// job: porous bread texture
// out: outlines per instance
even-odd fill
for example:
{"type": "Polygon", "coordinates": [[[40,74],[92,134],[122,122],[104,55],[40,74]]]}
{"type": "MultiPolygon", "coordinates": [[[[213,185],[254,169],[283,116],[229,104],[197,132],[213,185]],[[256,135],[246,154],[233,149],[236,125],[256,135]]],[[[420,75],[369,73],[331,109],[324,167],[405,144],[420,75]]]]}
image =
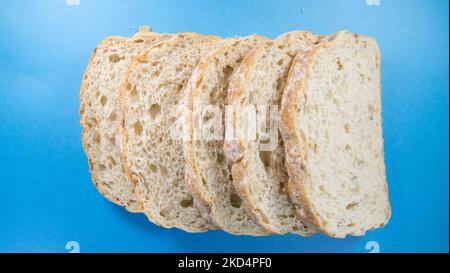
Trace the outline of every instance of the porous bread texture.
{"type": "Polygon", "coordinates": [[[226,160],[223,150],[224,128],[223,116],[224,118],[228,83],[230,76],[248,52],[269,39],[256,35],[238,39],[230,38],[222,45],[205,56],[198,64],[184,90],[186,98],[187,107],[189,135],[184,145],[186,161],[186,172],[185,179],[194,198],[194,203],[200,210],[205,218],[209,219],[218,227],[229,233],[240,235],[266,235],[270,233],[260,226],[245,210],[241,199],[234,189],[231,176],[231,166],[226,160]]]}
{"type": "Polygon", "coordinates": [[[193,205],[193,199],[187,188],[184,178],[185,164],[182,148],[182,139],[176,138],[171,134],[171,125],[176,124],[178,103],[180,102],[182,89],[189,78],[200,57],[213,49],[220,40],[218,37],[200,35],[193,33],[177,34],[172,40],[157,44],[143,55],[139,57],[130,65],[127,75],[127,79],[121,93],[121,107],[123,114],[123,141],[122,149],[123,157],[126,163],[126,169],[131,178],[136,184],[136,191],[144,208],[144,212],[151,221],[167,228],[176,227],[191,232],[197,232],[206,231],[213,227],[207,220],[203,218],[198,208],[193,205]]]}
{"type": "MultiPolygon", "coordinates": [[[[303,223],[296,214],[294,205],[290,200],[286,189],[287,181],[287,176],[284,166],[284,149],[281,137],[273,141],[277,143],[276,148],[271,151],[260,151],[260,137],[258,133],[256,141],[247,141],[239,135],[236,140],[227,137],[224,147],[226,156],[233,163],[232,170],[233,182],[244,204],[257,220],[260,225],[271,232],[281,234],[288,233],[294,233],[306,236],[310,235],[314,232],[303,223]]],[[[321,37],[315,36],[308,32],[294,31],[281,36],[272,42],[267,42],[246,56],[229,83],[228,98],[228,103],[234,107],[238,114],[246,105],[280,105],[283,87],[292,59],[297,52],[304,50],[320,41],[321,37]]],[[[236,116],[231,125],[237,128],[240,124],[236,116]]]]}
{"type": "Polygon", "coordinates": [[[288,84],[283,96],[281,119],[281,130],[285,143],[287,169],[290,177],[288,189],[292,199],[298,206],[298,212],[302,219],[329,236],[342,238],[349,234],[359,236],[371,229],[384,226],[390,218],[390,208],[385,170],[381,119],[380,52],[376,43],[373,39],[343,31],[334,35],[309,51],[297,54],[290,69],[288,84]]]}
{"type": "Polygon", "coordinates": [[[142,211],[142,207],[137,200],[134,191],[134,186],[125,173],[120,155],[120,138],[118,134],[118,129],[120,125],[119,97],[120,89],[123,83],[126,70],[134,57],[141,54],[153,44],[169,38],[168,34],[149,33],[139,33],[138,38],[110,37],[102,41],[95,49],[83,78],[80,90],[80,123],[82,127],[82,143],[87,156],[91,172],[92,180],[99,192],[109,200],[124,207],[131,212],[137,212],[142,211]]]}

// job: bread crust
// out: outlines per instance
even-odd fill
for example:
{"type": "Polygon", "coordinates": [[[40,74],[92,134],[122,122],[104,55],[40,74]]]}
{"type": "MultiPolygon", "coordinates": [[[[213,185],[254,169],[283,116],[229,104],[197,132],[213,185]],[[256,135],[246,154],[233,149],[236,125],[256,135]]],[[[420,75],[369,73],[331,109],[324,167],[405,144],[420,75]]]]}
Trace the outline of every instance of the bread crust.
{"type": "MultiPolygon", "coordinates": [[[[129,140],[129,134],[125,126],[125,121],[128,111],[126,95],[128,91],[126,86],[129,85],[129,77],[131,73],[139,64],[142,60],[146,60],[148,55],[154,50],[161,47],[166,44],[171,43],[175,43],[175,39],[181,35],[185,36],[189,36],[197,39],[201,39],[218,42],[222,38],[215,36],[206,36],[192,32],[182,33],[174,34],[172,39],[160,42],[154,45],[143,54],[134,59],[129,66],[125,76],[125,80],[120,91],[119,101],[120,109],[120,120],[121,118],[120,134],[122,138],[121,147],[121,156],[124,163],[124,169],[130,179],[136,186],[135,190],[137,197],[142,205],[144,198],[144,193],[140,192],[138,183],[143,183],[132,172],[130,163],[128,157],[126,146],[129,140]]],[[[174,225],[167,225],[158,220],[153,213],[147,210],[143,209],[143,212],[152,223],[167,228],[178,227],[174,225]]],[[[211,229],[217,229],[208,219],[205,219],[211,224],[206,228],[181,228],[188,232],[205,232],[211,229]]]]}
{"type": "MultiPolygon", "coordinates": [[[[348,31],[341,31],[331,36],[317,45],[304,52],[298,53],[294,59],[289,72],[287,85],[284,91],[281,107],[280,118],[280,130],[285,144],[286,164],[286,168],[289,175],[288,188],[288,192],[292,201],[297,205],[297,213],[302,220],[313,226],[326,235],[337,238],[345,238],[346,234],[332,232],[326,228],[327,223],[320,216],[312,201],[310,194],[306,185],[306,174],[303,163],[306,160],[301,152],[305,150],[305,144],[300,135],[296,124],[298,103],[304,91],[308,79],[312,71],[316,57],[320,49],[332,45],[338,37],[348,31]]],[[[376,42],[372,38],[359,36],[368,41],[376,46],[376,42]]],[[[387,187],[386,176],[384,176],[386,193],[388,196],[387,187]]],[[[353,233],[352,235],[361,236],[365,233],[353,233]]],[[[388,222],[391,212],[390,205],[388,203],[389,209],[388,222]]],[[[378,63],[378,73],[380,73],[379,65],[378,63]]],[[[380,94],[382,90],[377,90],[380,94]]],[[[383,159],[384,157],[384,147],[383,149],[383,159]]]]}

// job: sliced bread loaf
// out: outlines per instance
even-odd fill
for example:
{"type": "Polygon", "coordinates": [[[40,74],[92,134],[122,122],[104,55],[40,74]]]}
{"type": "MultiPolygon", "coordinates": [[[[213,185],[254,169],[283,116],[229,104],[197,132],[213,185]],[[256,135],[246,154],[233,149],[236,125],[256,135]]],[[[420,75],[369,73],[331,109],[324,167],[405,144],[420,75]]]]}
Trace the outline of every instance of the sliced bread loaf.
{"type": "Polygon", "coordinates": [[[82,141],[84,149],[87,155],[93,181],[99,192],[109,200],[123,206],[128,210],[134,212],[142,211],[142,208],[136,198],[134,191],[134,186],[125,174],[120,156],[120,139],[117,134],[120,123],[118,100],[121,86],[123,85],[125,73],[132,59],[143,52],[155,43],[167,39],[170,35],[164,35],[148,32],[138,34],[139,38],[130,39],[121,37],[110,37],[101,42],[95,49],[83,78],[80,90],[80,122],[83,128],[82,133],[82,141]]]}
{"type": "Polygon", "coordinates": [[[188,119],[189,137],[184,145],[186,160],[186,180],[194,198],[194,202],[199,208],[205,218],[209,218],[217,227],[233,234],[258,235],[265,235],[269,233],[255,222],[242,206],[242,202],[233,185],[231,175],[231,167],[225,159],[223,151],[224,126],[223,122],[229,77],[233,71],[240,63],[245,55],[252,49],[269,39],[256,35],[240,39],[229,39],[222,45],[204,57],[199,63],[193,73],[184,91],[187,98],[188,119]]]}
{"type": "MultiPolygon", "coordinates": [[[[262,144],[268,140],[259,133],[256,136],[256,140],[248,140],[239,135],[234,137],[227,134],[224,148],[228,159],[234,163],[232,167],[233,182],[244,203],[257,220],[260,225],[274,233],[283,234],[289,232],[304,235],[312,235],[312,230],[305,226],[296,215],[294,205],[290,200],[286,190],[287,182],[287,176],[284,166],[284,149],[282,139],[278,137],[277,120],[277,115],[271,122],[275,129],[275,139],[269,140],[275,145],[270,149],[262,148],[262,144]]],[[[228,98],[229,103],[239,115],[246,106],[256,105],[258,111],[260,106],[271,106],[271,109],[275,109],[280,105],[284,83],[292,60],[297,51],[302,51],[319,42],[320,38],[307,32],[296,31],[282,35],[272,42],[267,42],[246,56],[229,83],[228,98]]],[[[239,131],[239,124],[243,117],[239,116],[233,120],[231,126],[235,128],[234,132],[239,131]]],[[[258,124],[267,122],[265,113],[263,121],[258,120],[258,124]]]]}
{"type": "Polygon", "coordinates": [[[177,34],[171,41],[162,42],[152,48],[142,56],[136,58],[129,68],[126,81],[121,91],[121,108],[123,115],[123,140],[122,151],[128,174],[136,185],[136,190],[144,208],[144,212],[151,221],[157,224],[168,228],[175,227],[191,232],[208,230],[211,226],[209,222],[203,218],[199,210],[193,204],[193,199],[184,181],[185,163],[182,147],[182,140],[172,135],[172,125],[176,124],[178,104],[182,96],[182,91],[199,59],[205,54],[214,48],[220,39],[216,37],[199,35],[194,33],[177,34]]]}
{"type": "Polygon", "coordinates": [[[289,73],[288,83],[283,97],[281,117],[281,129],[285,143],[287,170],[290,177],[288,189],[292,199],[298,206],[298,212],[302,219],[316,227],[325,234],[335,237],[344,237],[348,234],[363,235],[367,230],[384,226],[390,217],[390,209],[385,171],[381,121],[380,52],[376,43],[373,39],[343,31],[334,35],[309,51],[298,53],[294,60],[289,73]]]}

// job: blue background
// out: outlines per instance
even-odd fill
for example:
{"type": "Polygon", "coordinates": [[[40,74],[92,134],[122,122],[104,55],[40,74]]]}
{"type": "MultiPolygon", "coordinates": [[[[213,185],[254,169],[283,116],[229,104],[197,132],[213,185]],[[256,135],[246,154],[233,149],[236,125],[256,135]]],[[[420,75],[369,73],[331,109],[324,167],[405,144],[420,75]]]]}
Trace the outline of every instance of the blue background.
{"type": "Polygon", "coordinates": [[[0,18],[0,252],[66,252],[67,241],[78,241],[81,252],[336,252],[369,252],[364,248],[369,240],[378,242],[381,252],[448,252],[449,238],[449,119],[449,12],[449,1],[381,0],[379,6],[368,6],[364,0],[314,1],[108,1],[81,0],[79,6],[68,6],[64,0],[48,1],[1,1],[0,18]],[[131,36],[141,25],[149,24],[157,32],[172,32],[192,31],[228,37],[256,33],[272,38],[289,30],[302,29],[324,34],[330,34],[341,29],[375,37],[382,50],[383,123],[387,172],[393,213],[390,222],[385,228],[370,232],[364,237],[341,240],[318,235],[308,239],[290,235],[258,238],[229,235],[217,230],[202,234],[190,234],[175,229],[167,230],[149,223],[143,215],[129,213],[104,199],[91,183],[86,156],[81,148],[79,118],[79,84],[92,52],[98,42],[110,35],[131,36]]]}

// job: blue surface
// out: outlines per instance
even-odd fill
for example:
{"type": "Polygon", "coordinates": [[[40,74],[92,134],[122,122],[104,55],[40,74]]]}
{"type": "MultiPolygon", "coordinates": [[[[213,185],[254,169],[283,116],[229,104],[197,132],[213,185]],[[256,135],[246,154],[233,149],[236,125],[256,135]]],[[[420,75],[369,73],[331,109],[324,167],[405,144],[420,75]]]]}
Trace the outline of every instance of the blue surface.
{"type": "Polygon", "coordinates": [[[449,119],[449,35],[449,1],[381,0],[379,5],[367,5],[364,0],[314,1],[95,1],[80,0],[80,6],[68,6],[64,0],[50,1],[1,1],[0,24],[0,252],[66,252],[67,241],[77,241],[81,252],[231,252],[369,252],[365,248],[367,242],[376,240],[382,252],[448,252],[449,248],[449,119]],[[332,239],[319,235],[309,239],[289,235],[258,238],[233,236],[217,231],[200,234],[190,234],[175,229],[167,230],[149,223],[143,215],[132,214],[102,198],[91,182],[86,158],[81,146],[79,119],[79,87],[81,78],[93,49],[99,41],[110,35],[131,36],[144,23],[159,32],[193,31],[224,36],[246,35],[256,33],[272,38],[287,31],[301,29],[327,34],[343,29],[375,37],[382,50],[383,123],[387,171],[393,214],[390,222],[385,228],[370,232],[362,238],[332,239]]]}

